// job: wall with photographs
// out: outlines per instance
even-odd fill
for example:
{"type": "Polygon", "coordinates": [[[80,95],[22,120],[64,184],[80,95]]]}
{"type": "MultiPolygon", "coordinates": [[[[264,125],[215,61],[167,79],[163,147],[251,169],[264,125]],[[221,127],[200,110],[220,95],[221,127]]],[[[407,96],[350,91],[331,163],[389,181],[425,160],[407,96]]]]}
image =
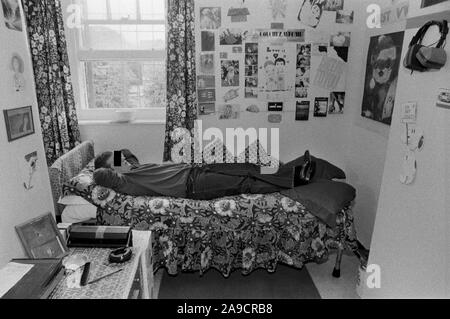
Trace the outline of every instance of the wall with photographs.
{"type": "Polygon", "coordinates": [[[347,99],[351,99],[353,92],[348,90],[347,75],[354,68],[351,61],[359,44],[353,41],[354,23],[358,6],[356,1],[323,2],[323,14],[316,20],[307,1],[281,0],[248,0],[244,1],[196,0],[196,34],[199,113],[204,129],[212,126],[222,129],[230,127],[280,128],[280,154],[283,162],[303,154],[309,148],[313,154],[327,159],[341,166],[345,166],[345,153],[343,146],[346,142],[350,113],[346,113],[347,99]]]}
{"type": "Polygon", "coordinates": [[[0,267],[14,257],[20,257],[24,254],[18,237],[15,232],[14,226],[22,223],[30,219],[48,212],[53,212],[53,205],[41,133],[34,88],[34,81],[25,29],[23,23],[22,12],[17,10],[19,2],[11,1],[2,1],[8,8],[5,13],[3,5],[0,9],[0,43],[5,43],[9,45],[2,45],[0,52],[0,73],[2,77],[0,84],[0,107],[1,111],[0,130],[0,161],[1,165],[0,174],[0,267]],[[6,118],[4,112],[8,111],[6,118]],[[29,106],[32,108],[22,108],[29,106]],[[8,120],[8,129],[6,124],[8,120]]]}
{"type": "MultiPolygon", "coordinates": [[[[449,144],[450,110],[437,106],[439,93],[443,88],[450,89],[450,65],[448,61],[446,66],[439,71],[420,73],[411,71],[400,66],[394,107],[386,145],[385,161],[381,172],[382,178],[372,240],[369,264],[378,264],[381,270],[381,287],[377,289],[365,289],[364,298],[424,298],[448,298],[450,290],[449,250],[450,238],[447,233],[450,228],[449,206],[449,144]],[[415,179],[411,185],[405,185],[400,182],[400,176],[403,172],[403,159],[407,150],[401,139],[405,134],[405,126],[402,122],[403,114],[403,106],[407,103],[417,103],[416,125],[422,129],[425,137],[423,149],[415,152],[417,167],[415,179]]],[[[402,54],[403,59],[411,39],[425,22],[450,16],[450,2],[431,5],[434,1],[424,1],[424,8],[421,0],[410,0],[408,18],[405,29],[405,21],[387,24],[377,31],[368,32],[369,36],[404,31],[402,54]]],[[[426,45],[434,43],[439,37],[436,29],[431,29],[424,40],[426,45]]],[[[373,143],[386,138],[375,132],[371,137],[373,143]]],[[[391,1],[371,1],[365,3],[378,3],[384,6],[392,5],[391,1]]],[[[359,123],[354,132],[360,132],[364,129],[363,124],[359,123]]],[[[377,125],[384,125],[367,119],[362,119],[377,125]]],[[[447,45],[446,54],[450,55],[450,49],[447,45]]],[[[394,5],[403,3],[397,0],[394,5]]],[[[370,40],[367,36],[367,47],[370,40]]]]}

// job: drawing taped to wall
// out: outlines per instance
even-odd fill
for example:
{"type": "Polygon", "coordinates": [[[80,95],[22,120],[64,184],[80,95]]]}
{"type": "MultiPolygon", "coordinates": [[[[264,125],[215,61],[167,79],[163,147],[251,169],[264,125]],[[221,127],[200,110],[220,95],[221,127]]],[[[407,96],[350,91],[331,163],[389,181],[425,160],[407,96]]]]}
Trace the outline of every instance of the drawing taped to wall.
{"type": "Polygon", "coordinates": [[[324,97],[317,97],[316,99],[315,97],[314,110],[314,117],[326,117],[328,112],[328,98],[324,97]]]}
{"type": "Polygon", "coordinates": [[[218,119],[221,120],[228,120],[239,119],[240,109],[239,105],[231,104],[226,104],[224,105],[220,105],[218,108],[218,119]]]}
{"type": "Polygon", "coordinates": [[[221,63],[221,81],[222,87],[231,87],[238,86],[240,85],[239,80],[239,60],[222,60],[221,63]]]}
{"type": "Polygon", "coordinates": [[[298,16],[298,20],[304,24],[309,26],[315,28],[319,25],[322,15],[323,11],[323,7],[327,0],[304,0],[300,8],[298,16]]]}
{"type": "Polygon", "coordinates": [[[310,108],[310,101],[297,101],[296,104],[296,113],[295,117],[296,121],[307,121],[309,120],[310,108]]]}
{"type": "Polygon", "coordinates": [[[200,56],[200,64],[199,69],[200,67],[200,73],[205,74],[214,74],[214,54],[212,53],[201,53],[200,56]]]}
{"type": "Polygon", "coordinates": [[[389,125],[391,124],[396,92],[398,74],[401,61],[401,52],[403,44],[404,32],[396,32],[372,37],[370,41],[367,60],[366,69],[364,93],[362,108],[362,116],[389,125]]]}
{"type": "Polygon", "coordinates": [[[8,29],[21,32],[23,28],[22,27],[22,22],[20,9],[20,5],[18,0],[1,0],[2,4],[2,7],[5,20],[5,24],[8,29]]]}
{"type": "Polygon", "coordinates": [[[200,29],[217,29],[222,26],[221,25],[221,8],[219,7],[203,7],[201,8],[200,9],[200,29]]]}
{"type": "Polygon", "coordinates": [[[239,29],[233,29],[227,28],[220,31],[220,45],[241,45],[242,43],[242,31],[239,29]]]}
{"type": "Polygon", "coordinates": [[[344,113],[345,99],[345,92],[331,92],[330,94],[329,105],[328,110],[329,114],[342,114],[344,113]]]}
{"type": "Polygon", "coordinates": [[[201,31],[201,51],[215,51],[215,37],[214,32],[210,31],[201,31]]]}

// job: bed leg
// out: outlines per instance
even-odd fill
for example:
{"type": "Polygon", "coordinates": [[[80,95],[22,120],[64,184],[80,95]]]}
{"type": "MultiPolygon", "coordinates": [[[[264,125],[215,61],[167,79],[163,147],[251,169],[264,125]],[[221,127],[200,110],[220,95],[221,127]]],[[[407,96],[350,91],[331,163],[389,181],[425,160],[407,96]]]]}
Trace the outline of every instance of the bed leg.
{"type": "Polygon", "coordinates": [[[342,257],[343,253],[343,248],[339,248],[337,252],[336,260],[334,269],[333,270],[332,276],[336,278],[340,278],[340,274],[341,274],[340,270],[342,257]]]}

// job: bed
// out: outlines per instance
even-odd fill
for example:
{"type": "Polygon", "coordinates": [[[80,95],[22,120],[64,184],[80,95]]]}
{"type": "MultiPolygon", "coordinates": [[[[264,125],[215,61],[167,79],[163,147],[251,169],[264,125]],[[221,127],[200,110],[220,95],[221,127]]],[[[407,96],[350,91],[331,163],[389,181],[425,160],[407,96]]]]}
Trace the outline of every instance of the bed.
{"type": "Polygon", "coordinates": [[[301,269],[307,263],[324,263],[332,253],[336,253],[336,263],[332,275],[339,278],[341,257],[344,250],[356,251],[357,244],[351,204],[336,213],[335,227],[331,227],[315,216],[300,202],[279,193],[260,195],[241,195],[206,201],[160,197],[136,197],[117,193],[93,183],[93,172],[94,144],[89,141],[83,143],[56,161],[50,169],[50,174],[57,215],[61,214],[63,208],[58,202],[58,198],[66,196],[78,196],[97,207],[96,221],[98,225],[130,226],[137,230],[153,230],[153,247],[154,269],[165,268],[169,274],[175,275],[181,271],[198,271],[201,275],[213,267],[225,276],[236,270],[240,270],[244,274],[248,274],[257,269],[262,268],[273,273],[279,263],[301,269]]]}

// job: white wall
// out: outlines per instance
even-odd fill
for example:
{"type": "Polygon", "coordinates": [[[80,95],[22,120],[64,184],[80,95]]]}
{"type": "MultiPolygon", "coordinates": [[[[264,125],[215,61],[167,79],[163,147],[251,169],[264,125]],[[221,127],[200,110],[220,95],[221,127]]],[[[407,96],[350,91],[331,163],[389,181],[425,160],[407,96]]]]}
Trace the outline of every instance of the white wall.
{"type": "Polygon", "coordinates": [[[22,223],[30,219],[48,212],[53,212],[53,205],[50,188],[37,108],[34,86],[34,79],[25,30],[22,32],[12,31],[6,28],[3,19],[3,14],[0,8],[0,41],[2,45],[0,51],[0,73],[2,77],[0,84],[0,110],[32,105],[36,134],[8,143],[3,113],[0,122],[0,182],[1,186],[0,191],[0,267],[12,258],[24,256],[23,250],[15,231],[14,226],[22,223]],[[19,53],[25,63],[25,73],[26,87],[24,92],[16,93],[12,86],[12,74],[9,65],[13,52],[19,53]],[[35,187],[27,192],[22,185],[26,178],[27,170],[24,156],[34,151],[38,152],[38,165],[37,172],[33,179],[35,187]]]}
{"type": "MultiPolygon", "coordinates": [[[[450,82],[450,64],[448,63],[440,72],[413,73],[401,66],[395,108],[388,143],[385,167],[383,175],[374,230],[373,234],[369,264],[376,264],[381,266],[381,289],[366,289],[365,297],[373,298],[448,297],[449,293],[449,242],[448,171],[449,160],[448,153],[448,142],[450,119],[449,111],[436,107],[437,89],[441,87],[448,87],[450,82]],[[418,124],[425,132],[425,146],[422,152],[416,153],[418,168],[417,177],[412,185],[406,186],[399,182],[404,148],[400,139],[402,126],[400,122],[401,104],[411,101],[418,101],[418,124]]],[[[420,1],[410,1],[410,17],[417,17],[429,13],[450,10],[449,2],[423,10],[419,8],[420,1]]],[[[403,55],[412,36],[416,33],[418,28],[406,30],[403,55]]],[[[438,37],[437,33],[431,32],[425,41],[432,44],[438,37]]],[[[448,55],[450,51],[447,46],[448,55]]]]}

